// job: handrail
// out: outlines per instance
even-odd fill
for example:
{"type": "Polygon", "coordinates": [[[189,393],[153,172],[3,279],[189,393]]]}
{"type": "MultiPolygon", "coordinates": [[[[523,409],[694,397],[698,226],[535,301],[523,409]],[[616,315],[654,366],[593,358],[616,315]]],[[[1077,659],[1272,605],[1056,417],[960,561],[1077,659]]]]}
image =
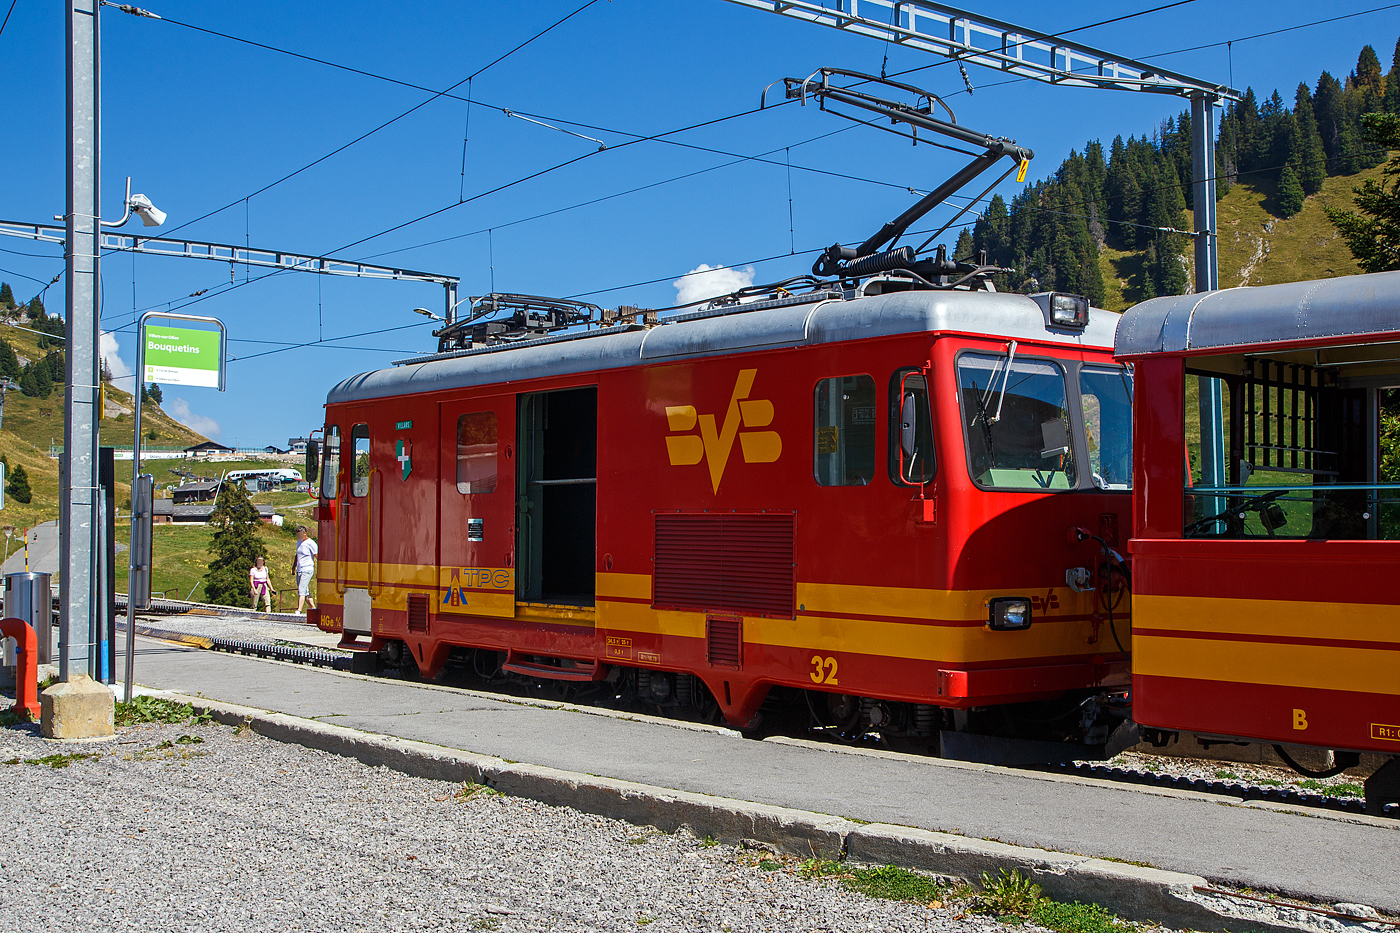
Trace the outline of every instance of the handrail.
{"type": "Polygon", "coordinates": [[[348,572],[348,517],[345,506],[348,500],[339,499],[344,488],[345,471],[342,467],[336,474],[336,497],[330,501],[339,503],[334,507],[335,567],[334,585],[337,595],[343,597],[348,587],[346,576],[348,572]]]}
{"type": "Polygon", "coordinates": [[[372,596],[377,596],[381,588],[376,581],[376,573],[382,560],[382,541],[376,541],[374,533],[375,529],[374,510],[376,505],[382,505],[382,474],[378,468],[372,468],[370,473],[365,504],[366,512],[367,546],[366,555],[367,559],[366,578],[368,592],[372,596]],[[376,477],[380,477],[379,483],[381,495],[374,495],[376,477]],[[380,560],[374,559],[377,554],[380,560]]]}

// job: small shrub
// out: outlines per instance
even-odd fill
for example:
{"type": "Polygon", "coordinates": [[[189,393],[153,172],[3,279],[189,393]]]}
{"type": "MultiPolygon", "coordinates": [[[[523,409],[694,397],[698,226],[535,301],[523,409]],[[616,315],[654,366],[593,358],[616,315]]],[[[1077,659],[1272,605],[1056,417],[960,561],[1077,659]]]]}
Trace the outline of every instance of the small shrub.
{"type": "Polygon", "coordinates": [[[1028,916],[1042,899],[1041,887],[1016,871],[1002,869],[995,878],[986,874],[982,876],[983,891],[981,901],[986,911],[997,915],[1028,916]]]}

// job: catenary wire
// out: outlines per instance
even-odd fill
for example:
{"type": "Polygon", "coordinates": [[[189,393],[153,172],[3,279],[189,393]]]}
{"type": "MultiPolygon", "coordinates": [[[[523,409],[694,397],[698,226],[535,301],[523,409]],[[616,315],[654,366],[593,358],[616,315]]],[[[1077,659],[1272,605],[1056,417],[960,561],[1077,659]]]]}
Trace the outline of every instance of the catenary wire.
{"type": "MultiPolygon", "coordinates": [[[[434,95],[328,153],[242,197],[236,199],[223,206],[173,228],[169,233],[178,231],[224,211],[247,199],[261,194],[327,160],[408,116],[466,83],[594,4],[600,0],[588,0],[584,4],[460,81],[441,91],[429,92],[434,95]]],[[[159,21],[167,21],[204,32],[212,31],[172,20],[166,20],[162,17],[159,21]]],[[[107,0],[103,0],[104,5],[112,5],[107,0]]]]}

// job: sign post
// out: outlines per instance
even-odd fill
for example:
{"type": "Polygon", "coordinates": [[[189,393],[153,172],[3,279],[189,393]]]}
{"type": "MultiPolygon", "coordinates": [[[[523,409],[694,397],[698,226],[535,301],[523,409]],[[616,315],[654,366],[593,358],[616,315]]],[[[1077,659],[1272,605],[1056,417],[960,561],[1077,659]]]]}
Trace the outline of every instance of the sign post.
{"type": "Polygon", "coordinates": [[[134,671],[135,614],[138,607],[145,609],[149,603],[152,542],[153,477],[140,473],[142,395],[148,382],[213,387],[223,391],[225,387],[226,334],[223,324],[217,318],[154,311],[143,314],[138,323],[138,333],[133,450],[132,510],[130,533],[124,699],[131,702],[134,671]]]}

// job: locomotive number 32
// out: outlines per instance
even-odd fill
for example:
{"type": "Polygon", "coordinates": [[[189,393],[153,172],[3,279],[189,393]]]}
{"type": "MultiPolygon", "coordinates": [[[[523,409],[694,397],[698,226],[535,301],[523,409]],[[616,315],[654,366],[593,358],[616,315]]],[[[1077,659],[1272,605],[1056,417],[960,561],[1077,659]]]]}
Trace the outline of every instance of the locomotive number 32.
{"type": "Polygon", "coordinates": [[[824,684],[837,685],[839,682],[837,678],[838,662],[833,656],[824,658],[815,654],[811,659],[813,670],[809,673],[809,677],[815,684],[824,684]]]}

